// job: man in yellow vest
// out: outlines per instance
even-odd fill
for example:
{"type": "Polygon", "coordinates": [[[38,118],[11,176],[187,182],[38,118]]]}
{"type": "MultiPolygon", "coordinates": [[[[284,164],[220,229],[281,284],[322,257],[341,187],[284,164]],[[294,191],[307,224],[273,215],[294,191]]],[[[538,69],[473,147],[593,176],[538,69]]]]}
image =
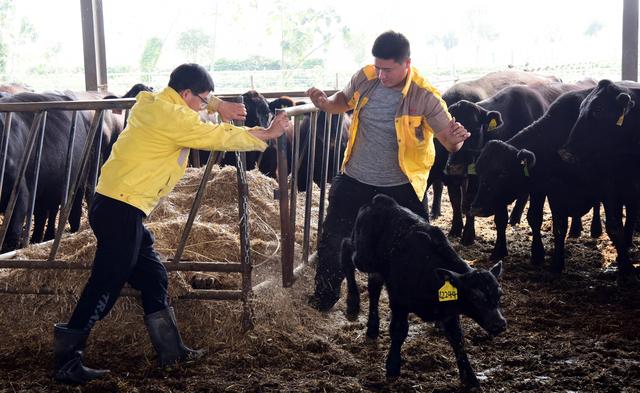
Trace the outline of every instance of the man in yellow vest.
{"type": "Polygon", "coordinates": [[[342,167],[342,173],[333,179],[329,196],[329,203],[318,250],[318,260],[315,279],[315,292],[309,301],[312,306],[322,311],[331,309],[340,296],[340,286],[344,276],[341,269],[339,255],[342,238],[349,237],[359,208],[371,200],[375,194],[382,193],[392,197],[400,204],[428,220],[428,214],[421,201],[425,193],[429,172],[435,157],[433,135],[451,152],[459,150],[463,143],[470,135],[461,124],[452,119],[438,91],[411,66],[409,41],[402,34],[388,30],[375,40],[372,50],[375,64],[366,66],[357,72],[345,88],[329,97],[321,90],[314,88],[308,89],[307,94],[317,108],[330,113],[342,113],[353,109],[353,117],[342,167]]]}
{"type": "MultiPolygon", "coordinates": [[[[145,323],[161,367],[201,358],[205,350],[194,350],[184,345],[177,328],[174,312],[168,303],[168,280],[166,271],[153,247],[154,238],[142,223],[161,198],[169,193],[185,172],[190,149],[229,151],[263,151],[268,145],[263,141],[278,137],[288,125],[288,120],[284,114],[276,116],[269,128],[243,128],[224,123],[218,124],[201,122],[198,111],[207,109],[214,86],[210,74],[198,64],[182,64],[171,73],[168,87],[159,93],[143,92],[138,94],[126,127],[113,147],[112,153],[102,168],[95,195],[89,215],[89,222],[98,241],[91,275],[67,324],[54,325],[54,347],[55,379],[61,382],[81,384],[103,376],[108,371],[86,368],[81,361],[86,340],[95,322],[105,317],[113,306],[126,282],[141,292],[145,323]]],[[[232,116],[242,116],[242,108],[232,107],[232,116]]]]}

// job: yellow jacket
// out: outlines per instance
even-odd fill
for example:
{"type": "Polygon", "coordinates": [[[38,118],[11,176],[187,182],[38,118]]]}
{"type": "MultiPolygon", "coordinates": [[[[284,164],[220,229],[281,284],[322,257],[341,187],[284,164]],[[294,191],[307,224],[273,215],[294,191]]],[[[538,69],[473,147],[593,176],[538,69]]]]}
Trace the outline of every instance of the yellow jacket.
{"type": "Polygon", "coordinates": [[[196,112],[189,108],[180,95],[168,86],[160,93],[141,92],[136,98],[136,103],[131,110],[127,126],[114,145],[109,158],[102,168],[96,191],[101,194],[126,203],[138,208],[148,215],[155,206],[160,198],[168,194],[185,172],[187,165],[190,148],[205,150],[230,151],[262,151],[267,147],[266,143],[248,133],[246,129],[224,123],[217,125],[209,122],[203,123],[196,112]]]}
{"type": "MultiPolygon", "coordinates": [[[[451,118],[446,105],[437,89],[421,76],[415,68],[411,67],[408,73],[402,92],[402,96],[395,117],[395,126],[398,145],[398,162],[401,169],[407,177],[419,199],[423,199],[426,190],[428,177],[435,158],[435,149],[433,143],[433,135],[440,130],[444,129],[451,118]]],[[[342,91],[348,102],[348,106],[354,110],[350,130],[349,138],[342,166],[343,172],[345,166],[351,155],[359,125],[359,115],[362,109],[367,103],[368,97],[379,83],[376,70],[373,65],[369,65],[356,72],[350,82],[342,91]]]]}

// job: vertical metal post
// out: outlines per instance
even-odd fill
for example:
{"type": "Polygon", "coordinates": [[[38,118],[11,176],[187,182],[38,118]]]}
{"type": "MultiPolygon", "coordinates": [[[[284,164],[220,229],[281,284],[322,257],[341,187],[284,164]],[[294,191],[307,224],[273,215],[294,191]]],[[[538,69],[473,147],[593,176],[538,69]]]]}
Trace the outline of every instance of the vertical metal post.
{"type": "Polygon", "coordinates": [[[325,204],[326,184],[329,159],[329,153],[331,141],[331,136],[332,114],[325,113],[325,122],[323,136],[323,142],[322,161],[320,185],[320,194],[318,218],[317,245],[319,245],[322,234],[324,217],[325,204]]]}
{"type": "MultiPolygon", "coordinates": [[[[287,165],[286,142],[286,135],[282,134],[277,141],[277,159],[279,194],[280,222],[281,226],[281,258],[283,287],[290,287],[294,283],[293,266],[293,247],[294,237],[290,225],[290,221],[287,178],[287,165]]],[[[281,109],[276,109],[276,116],[283,110],[281,109]]]]}
{"type": "Polygon", "coordinates": [[[35,206],[38,184],[43,146],[45,134],[47,116],[48,112],[46,110],[42,115],[38,144],[38,148],[36,149],[34,163],[34,171],[32,183],[30,189],[30,202],[26,218],[26,224],[23,230],[22,237],[22,244],[25,245],[29,244],[29,238],[35,206]]]}
{"type": "Polygon", "coordinates": [[[307,156],[308,160],[307,175],[307,183],[305,205],[305,217],[303,239],[303,260],[306,264],[308,262],[310,235],[310,231],[311,209],[313,193],[313,180],[316,142],[317,124],[317,118],[318,112],[313,112],[310,116],[310,131],[308,134],[308,152],[307,156]]]}
{"type": "MultiPolygon", "coordinates": [[[[297,207],[297,173],[293,170],[291,174],[290,187],[291,191],[290,198],[290,227],[293,234],[293,245],[295,251],[295,239],[297,207]]],[[[297,161],[297,156],[299,148],[299,139],[300,117],[296,116],[294,119],[294,130],[292,144],[292,158],[291,167],[295,168],[297,161]]]]}
{"type": "Polygon", "coordinates": [[[67,150],[67,155],[65,165],[65,180],[62,198],[61,202],[61,206],[67,205],[66,204],[69,193],[69,188],[71,180],[71,173],[73,161],[73,154],[75,138],[77,115],[78,115],[77,111],[73,111],[72,114],[68,145],[67,150]]]}
{"type": "Polygon", "coordinates": [[[6,167],[7,156],[11,130],[12,116],[12,112],[5,113],[4,131],[2,137],[1,151],[2,157],[0,169],[0,196],[3,189],[4,178],[6,167]]]}
{"type": "Polygon", "coordinates": [[[95,147],[93,157],[95,158],[94,163],[94,167],[92,168],[91,177],[92,175],[91,181],[92,183],[91,194],[89,198],[90,203],[92,202],[94,196],[98,181],[100,169],[102,165],[102,154],[103,130],[103,120],[105,112],[103,109],[93,114],[99,118],[97,133],[97,137],[95,141],[95,147]]]}
{"type": "Polygon", "coordinates": [[[638,81],[638,36],[639,14],[639,9],[638,0],[624,0],[623,11],[622,38],[622,80],[638,81]]]}

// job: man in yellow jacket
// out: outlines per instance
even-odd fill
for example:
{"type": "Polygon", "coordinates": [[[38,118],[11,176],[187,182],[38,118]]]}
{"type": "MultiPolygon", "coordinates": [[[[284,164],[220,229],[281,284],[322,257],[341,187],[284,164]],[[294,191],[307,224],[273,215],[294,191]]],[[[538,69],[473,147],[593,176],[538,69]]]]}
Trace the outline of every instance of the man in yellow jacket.
{"type": "Polygon", "coordinates": [[[343,238],[350,236],[359,208],[370,201],[378,192],[389,195],[401,205],[428,220],[428,215],[421,201],[425,193],[429,172],[435,157],[433,141],[434,135],[449,151],[456,152],[470,135],[461,124],[452,119],[438,91],[411,66],[409,40],[399,32],[387,31],[375,39],[372,51],[374,63],[359,70],[344,89],[329,97],[321,90],[313,87],[306,92],[316,107],[328,113],[342,113],[353,109],[353,117],[342,167],[342,173],[333,179],[329,196],[327,215],[318,249],[318,260],[315,279],[315,292],[311,299],[311,305],[322,311],[331,309],[340,296],[340,286],[344,277],[339,260],[340,246],[343,238]]]}
{"type": "Polygon", "coordinates": [[[183,64],[172,71],[168,87],[159,93],[143,92],[137,95],[127,126],[113,147],[112,153],[102,168],[88,220],[97,239],[97,247],[91,274],[68,323],[54,325],[54,345],[55,379],[62,382],[82,384],[102,376],[109,371],[86,368],[82,363],[82,353],[87,338],[95,322],[105,317],[113,306],[126,282],[140,291],[145,315],[144,319],[161,367],[200,358],[204,355],[204,350],[194,350],[184,345],[178,331],[174,313],[168,302],[168,280],[166,271],[153,247],[154,238],[142,222],[162,197],[168,194],[185,172],[190,149],[229,151],[263,151],[268,145],[263,141],[278,137],[289,124],[285,114],[277,116],[268,129],[259,127],[248,129],[222,123],[218,125],[200,122],[198,111],[207,109],[209,97],[214,88],[211,76],[204,68],[196,64],[183,64]]]}

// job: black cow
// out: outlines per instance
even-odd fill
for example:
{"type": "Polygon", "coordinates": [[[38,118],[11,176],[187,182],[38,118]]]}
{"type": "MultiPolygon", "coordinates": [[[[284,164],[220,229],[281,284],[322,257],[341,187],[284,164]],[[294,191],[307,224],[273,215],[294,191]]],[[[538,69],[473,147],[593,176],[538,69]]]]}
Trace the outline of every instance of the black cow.
{"type": "MultiPolygon", "coordinates": [[[[619,277],[623,281],[635,271],[628,254],[632,243],[635,224],[638,217],[638,207],[640,196],[640,175],[637,170],[640,166],[640,110],[637,104],[640,97],[640,84],[629,82],[616,84],[608,80],[601,80],[598,85],[582,102],[579,116],[563,149],[559,152],[564,161],[575,164],[576,170],[582,174],[592,186],[601,192],[606,216],[605,225],[607,233],[616,248],[619,277]],[[626,221],[623,226],[623,208],[626,208],[626,221]]],[[[563,223],[559,222],[560,231],[563,223]]]]}
{"type": "MultiPolygon", "coordinates": [[[[449,184],[462,184],[462,200],[457,199],[458,193],[451,196],[453,211],[452,225],[449,236],[462,236],[462,245],[471,245],[475,240],[474,218],[470,211],[470,205],[477,189],[477,181],[474,168],[476,159],[487,141],[495,139],[500,140],[508,139],[543,115],[553,101],[563,93],[595,86],[595,80],[591,83],[570,84],[554,83],[540,83],[529,85],[517,85],[506,87],[491,97],[477,103],[462,100],[449,107],[450,114],[463,124],[471,136],[464,143],[459,151],[449,155],[446,172],[450,179],[449,184]],[[467,217],[463,231],[462,213],[467,217]]],[[[525,194],[516,200],[516,205],[512,213],[510,222],[513,226],[518,223],[529,195],[525,194]]],[[[574,220],[575,226],[573,232],[581,230],[580,220],[574,220]]],[[[497,226],[498,230],[507,229],[497,226]]]]}
{"type": "MultiPolygon", "coordinates": [[[[247,114],[244,124],[247,127],[268,127],[271,115],[268,101],[258,92],[254,90],[250,90],[242,95],[244,104],[246,108],[247,114]]],[[[258,164],[262,157],[261,152],[246,152],[246,170],[254,169],[258,164]]],[[[230,165],[235,166],[236,162],[235,152],[225,152],[221,159],[220,166],[230,165]]],[[[201,165],[207,162],[210,152],[208,151],[197,151],[201,165]]],[[[196,150],[192,153],[196,154],[196,150]]]]}
{"type": "MultiPolygon", "coordinates": [[[[476,80],[458,82],[445,91],[442,97],[448,107],[461,100],[466,100],[474,103],[488,98],[507,86],[514,85],[524,85],[559,82],[558,78],[551,76],[544,76],[529,72],[514,70],[492,72],[476,80]]],[[[461,184],[450,182],[444,172],[449,154],[437,139],[433,139],[436,153],[434,164],[429,174],[427,189],[432,185],[434,194],[431,211],[431,217],[436,218],[441,215],[441,198],[443,183],[447,183],[450,197],[461,201],[461,184]]],[[[425,204],[428,198],[424,198],[425,204]]]]}
{"type": "MultiPolygon", "coordinates": [[[[557,224],[562,220],[566,221],[568,217],[579,218],[600,201],[595,189],[591,187],[567,164],[560,159],[557,151],[565,142],[578,116],[580,104],[592,89],[586,89],[564,94],[554,101],[544,116],[506,141],[493,140],[488,142],[480,154],[476,164],[476,170],[478,178],[478,191],[472,205],[472,214],[479,216],[499,215],[506,218],[506,207],[523,193],[529,193],[530,199],[527,219],[532,231],[531,262],[536,265],[541,265],[544,260],[544,248],[540,232],[543,219],[543,209],[545,198],[549,199],[550,207],[553,215],[555,248],[551,267],[553,271],[560,272],[564,265],[564,244],[566,232],[558,232],[557,224]]],[[[506,237],[499,232],[491,258],[501,258],[507,255],[506,237]]],[[[592,227],[592,236],[602,231],[599,220],[592,227]]],[[[506,227],[506,219],[497,225],[506,227]]]]}
{"type": "Polygon", "coordinates": [[[376,339],[379,331],[378,302],[382,286],[387,288],[391,313],[390,331],[391,345],[386,362],[386,375],[392,378],[400,375],[401,361],[401,347],[408,334],[408,313],[414,313],[426,321],[439,321],[449,342],[454,350],[462,383],[468,388],[479,389],[479,383],[471,366],[464,348],[464,339],[459,318],[461,314],[470,317],[491,335],[497,335],[506,329],[507,323],[501,313],[499,303],[502,291],[497,280],[502,273],[502,262],[498,263],[488,271],[472,268],[456,254],[442,231],[408,210],[400,206],[390,197],[378,193],[371,202],[360,209],[350,238],[345,238],[342,245],[342,263],[348,286],[347,316],[353,320],[359,312],[359,295],[355,277],[355,269],[368,273],[370,302],[367,336],[376,339]]]}
{"type": "MultiPolygon", "coordinates": [[[[47,117],[35,201],[35,226],[32,241],[40,241],[45,218],[49,217],[48,237],[52,237],[55,232],[55,218],[63,196],[67,150],[70,133],[71,112],[49,111],[47,117]]],[[[0,209],[5,213],[13,185],[17,179],[21,157],[24,152],[34,114],[30,112],[15,112],[12,121],[3,186],[0,201],[0,209]]],[[[35,170],[35,154],[31,154],[25,177],[18,184],[19,194],[3,246],[1,251],[9,251],[22,246],[20,237],[31,199],[35,170]]],[[[80,113],[76,126],[71,173],[73,180],[78,172],[81,157],[87,137],[87,126],[80,113]]],[[[25,102],[68,101],[72,99],[63,95],[49,94],[20,93],[0,99],[0,103],[25,102]]],[[[82,193],[77,193],[71,216],[78,218],[72,224],[72,230],[77,230],[81,216],[82,193]]],[[[4,130],[4,118],[0,118],[4,130]]]]}

